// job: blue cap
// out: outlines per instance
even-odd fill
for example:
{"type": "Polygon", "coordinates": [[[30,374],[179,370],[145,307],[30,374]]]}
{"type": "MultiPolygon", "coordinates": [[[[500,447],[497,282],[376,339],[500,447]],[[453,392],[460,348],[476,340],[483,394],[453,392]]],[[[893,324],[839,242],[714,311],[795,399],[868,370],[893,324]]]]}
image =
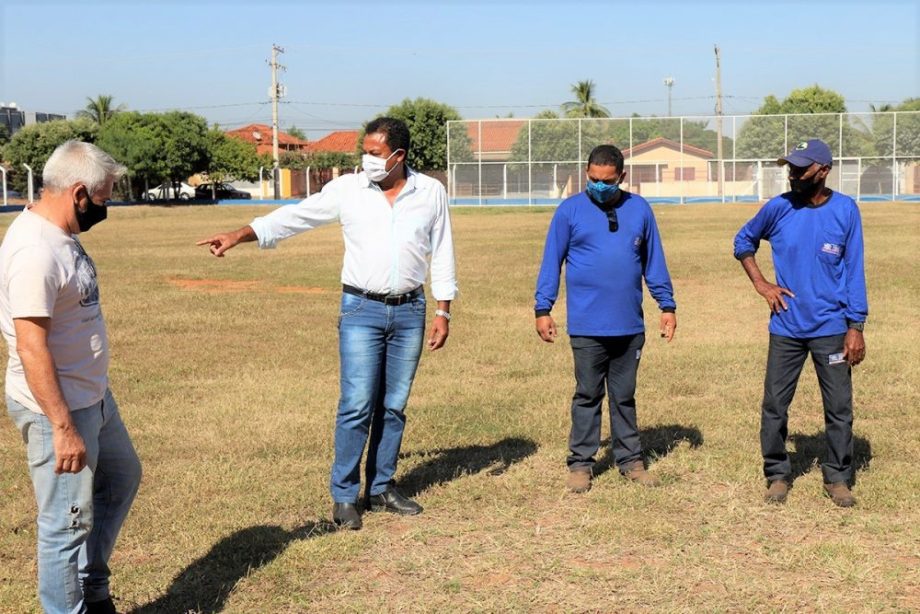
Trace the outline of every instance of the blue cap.
{"type": "Polygon", "coordinates": [[[813,163],[817,163],[823,166],[832,166],[832,156],[831,151],[828,145],[819,139],[813,139],[797,144],[786,156],[776,161],[778,165],[788,164],[798,167],[809,167],[813,163]]]}

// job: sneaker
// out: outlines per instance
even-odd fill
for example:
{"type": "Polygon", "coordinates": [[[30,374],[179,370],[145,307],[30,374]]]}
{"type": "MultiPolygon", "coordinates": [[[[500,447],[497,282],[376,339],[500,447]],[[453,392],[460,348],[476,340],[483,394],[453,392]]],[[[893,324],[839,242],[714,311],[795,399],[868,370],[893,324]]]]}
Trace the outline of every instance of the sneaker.
{"type": "Polygon", "coordinates": [[[856,504],[856,500],[846,482],[835,482],[833,483],[825,483],[824,488],[827,494],[832,500],[835,505],[844,508],[852,507],[856,504]]]}
{"type": "Polygon", "coordinates": [[[567,487],[571,492],[580,494],[589,491],[592,485],[592,472],[588,469],[574,469],[569,471],[567,482],[567,487]]]}
{"type": "Polygon", "coordinates": [[[642,461],[636,461],[621,468],[621,474],[629,480],[648,487],[656,487],[660,485],[658,478],[649,473],[645,468],[642,461]]]}
{"type": "Polygon", "coordinates": [[[785,480],[779,479],[769,481],[769,483],[765,497],[765,501],[768,503],[781,504],[785,503],[790,488],[790,484],[785,480]]]}

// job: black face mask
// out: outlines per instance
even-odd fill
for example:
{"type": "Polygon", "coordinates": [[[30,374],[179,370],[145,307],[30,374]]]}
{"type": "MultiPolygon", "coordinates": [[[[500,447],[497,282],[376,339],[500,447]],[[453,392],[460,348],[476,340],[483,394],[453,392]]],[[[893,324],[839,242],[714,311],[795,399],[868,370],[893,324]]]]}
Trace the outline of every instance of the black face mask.
{"type": "Polygon", "coordinates": [[[84,211],[80,210],[78,203],[74,203],[75,214],[80,232],[87,232],[91,227],[107,218],[107,206],[94,204],[90,196],[84,211]]]}
{"type": "Polygon", "coordinates": [[[809,199],[815,195],[820,189],[820,182],[817,181],[816,174],[806,179],[800,179],[790,178],[790,185],[791,189],[795,194],[804,199],[809,199]]]}

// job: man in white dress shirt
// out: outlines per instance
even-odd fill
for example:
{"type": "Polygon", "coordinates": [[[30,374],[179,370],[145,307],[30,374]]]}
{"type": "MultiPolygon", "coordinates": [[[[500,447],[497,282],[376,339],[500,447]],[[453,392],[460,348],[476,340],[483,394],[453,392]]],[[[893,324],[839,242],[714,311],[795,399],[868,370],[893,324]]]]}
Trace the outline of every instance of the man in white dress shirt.
{"type": "Polygon", "coordinates": [[[360,459],[370,437],[365,470],[366,509],[409,515],[421,513],[422,506],[398,493],[393,482],[406,418],[404,412],[424,342],[426,302],[423,286],[431,261],[431,293],[438,304],[426,344],[431,351],[443,347],[449,334],[450,304],[457,292],[451,229],[446,192],[441,183],[406,166],[410,143],[408,126],[400,120],[383,117],[369,122],[363,144],[363,172],[341,176],[296,205],[284,206],[233,232],[217,234],[197,244],[208,245],[212,254],[219,257],[240,242],[258,241],[260,248],[273,248],[279,240],[339,220],[343,230],[345,253],[341,279],[343,286],[339,323],[340,395],[335,432],[335,457],[331,474],[334,522],[342,528],[361,529],[360,484],[360,459]]]}

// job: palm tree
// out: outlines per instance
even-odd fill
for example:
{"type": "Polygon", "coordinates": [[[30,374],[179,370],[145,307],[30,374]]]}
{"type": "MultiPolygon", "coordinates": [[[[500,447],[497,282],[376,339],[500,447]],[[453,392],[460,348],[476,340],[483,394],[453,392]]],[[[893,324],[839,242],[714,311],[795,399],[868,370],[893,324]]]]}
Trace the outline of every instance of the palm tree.
{"type": "Polygon", "coordinates": [[[117,113],[125,109],[123,104],[113,108],[113,96],[109,95],[99,95],[94,99],[87,97],[87,103],[84,109],[77,112],[77,117],[89,119],[100,126],[117,113]]]}
{"type": "Polygon", "coordinates": [[[586,117],[597,118],[610,117],[610,111],[598,103],[594,97],[594,91],[595,85],[592,80],[584,80],[572,85],[571,89],[577,100],[564,103],[562,109],[567,117],[586,117]]]}

